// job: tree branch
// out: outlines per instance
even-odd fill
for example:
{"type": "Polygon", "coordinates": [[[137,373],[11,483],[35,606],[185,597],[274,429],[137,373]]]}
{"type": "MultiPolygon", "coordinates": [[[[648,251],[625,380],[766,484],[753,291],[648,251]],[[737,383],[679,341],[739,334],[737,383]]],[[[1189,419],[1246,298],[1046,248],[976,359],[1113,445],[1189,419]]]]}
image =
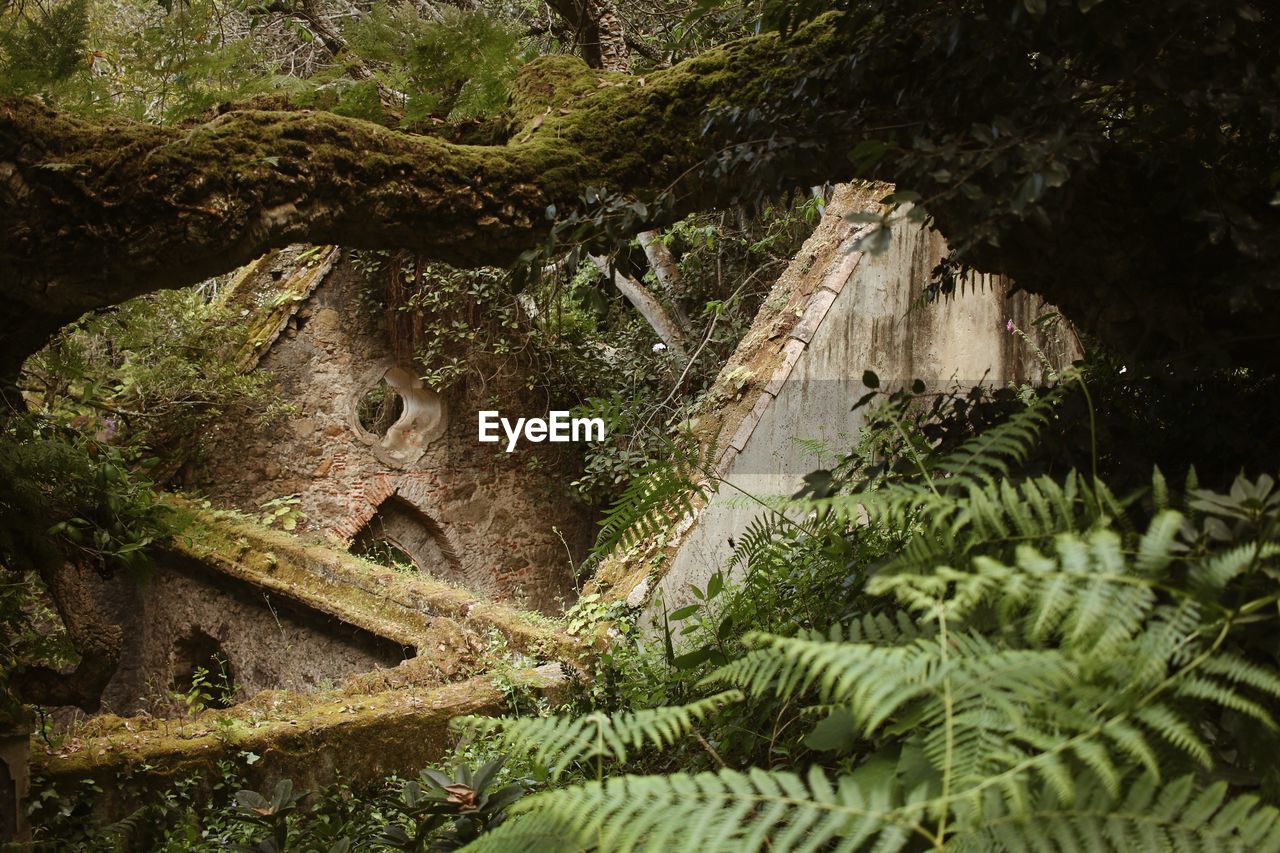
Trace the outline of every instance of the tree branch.
{"type": "MultiPolygon", "coordinates": [[[[0,98],[0,311],[24,321],[0,330],[0,390],[7,398],[18,363],[79,314],[157,289],[189,285],[238,267],[274,247],[300,242],[400,250],[463,266],[507,264],[551,236],[554,216],[585,211],[584,189],[663,205],[608,231],[620,238],[665,225],[695,210],[759,198],[764,191],[856,177],[907,181],[933,226],[955,240],[965,265],[1005,275],[1059,307],[1080,330],[1098,336],[1122,355],[1194,361],[1202,356],[1280,371],[1275,315],[1280,311],[1280,208],[1253,190],[1238,238],[1219,237],[1187,212],[1176,190],[1186,180],[1191,147],[1162,160],[1146,145],[1104,132],[1111,116],[1075,102],[1061,102],[1086,151],[1062,186],[1045,187],[1032,216],[1013,202],[1030,181],[1021,168],[975,166],[973,174],[928,171],[930,159],[914,152],[917,139],[958,139],[1022,102],[1027,84],[994,82],[935,101],[918,69],[927,47],[912,30],[830,13],[784,37],[772,33],[744,39],[642,77],[591,70],[572,57],[545,57],[526,66],[514,81],[507,143],[479,147],[398,132],[354,119],[266,104],[267,109],[233,109],[205,123],[161,128],[120,120],[90,121],[52,112],[33,100],[0,98]],[[856,171],[849,154],[864,141],[881,152],[856,171]]],[[[1053,138],[1029,134],[986,144],[992,153],[1017,143],[1032,151],[1053,138]]]]}
{"type": "Polygon", "coordinates": [[[642,248],[659,287],[672,307],[675,318],[683,328],[688,329],[690,324],[687,316],[680,306],[679,300],[681,287],[680,272],[670,250],[655,231],[644,231],[637,235],[637,239],[642,248]]]}
{"type": "Polygon", "coordinates": [[[14,690],[24,703],[51,706],[74,705],[88,712],[98,711],[102,693],[116,671],[120,658],[123,636],[120,627],[106,620],[97,607],[93,593],[85,583],[84,574],[89,569],[70,562],[61,562],[40,572],[45,585],[80,657],[73,673],[63,674],[44,666],[16,670],[10,679],[14,690]]]}
{"type": "MultiPolygon", "coordinates": [[[[233,110],[203,124],[167,129],[119,120],[97,123],[57,113],[29,99],[0,99],[0,304],[30,321],[23,330],[5,329],[0,354],[12,359],[84,312],[154,290],[189,285],[240,266],[269,249],[297,242],[334,243],[357,248],[400,248],[459,265],[505,265],[549,235],[548,206],[573,209],[587,185],[649,198],[671,191],[666,221],[733,196],[740,187],[699,167],[730,141],[705,132],[707,109],[763,103],[776,87],[818,67],[842,48],[830,21],[823,19],[794,35],[785,46],[775,34],[743,40],[642,79],[591,71],[569,57],[549,57],[528,65],[516,81],[512,109],[517,138],[504,146],[468,146],[399,133],[362,121],[317,111],[233,110]],[[778,63],[789,49],[795,61],[778,63]]],[[[789,165],[804,177],[830,177],[844,159],[844,143],[833,144],[828,163],[808,151],[789,165]]]]}
{"type": "Polygon", "coordinates": [[[608,259],[598,255],[591,255],[590,260],[601,272],[638,311],[666,346],[683,361],[687,356],[683,329],[657,298],[648,292],[640,283],[625,275],[615,267],[611,269],[608,259]]]}

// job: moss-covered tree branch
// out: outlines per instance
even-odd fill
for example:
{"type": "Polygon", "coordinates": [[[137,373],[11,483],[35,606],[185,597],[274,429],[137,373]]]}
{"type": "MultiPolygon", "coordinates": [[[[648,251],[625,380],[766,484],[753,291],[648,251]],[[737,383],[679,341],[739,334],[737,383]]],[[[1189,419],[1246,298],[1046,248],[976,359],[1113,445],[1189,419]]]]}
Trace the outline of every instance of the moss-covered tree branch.
{"type": "MultiPolygon", "coordinates": [[[[187,285],[233,269],[271,248],[297,242],[337,243],[352,247],[405,249],[459,265],[506,264],[549,235],[548,207],[571,208],[588,185],[650,197],[672,190],[673,216],[728,196],[734,187],[713,180],[697,167],[729,141],[704,133],[708,109],[732,100],[735,106],[763,101],[795,76],[797,65],[820,65],[839,47],[833,28],[820,23],[793,37],[786,48],[775,34],[746,40],[645,78],[589,71],[579,60],[555,56],[529,64],[516,83],[512,102],[513,136],[505,146],[470,146],[396,132],[374,124],[318,111],[234,109],[198,125],[170,128],[121,121],[94,123],[51,111],[31,100],[0,100],[0,299],[7,313],[30,318],[26,330],[6,330],[8,356],[28,353],[55,329],[85,312],[153,290],[187,285]],[[784,51],[799,59],[778,65],[784,51]]],[[[814,176],[834,170],[808,155],[802,170],[814,176]]]]}
{"type": "Polygon", "coordinates": [[[660,213],[626,223],[630,233],[769,187],[862,177],[896,182],[932,217],[966,265],[1010,276],[1124,355],[1187,363],[1228,363],[1280,370],[1274,318],[1280,309],[1280,210],[1274,185],[1275,111],[1264,106],[1280,84],[1271,18],[1238,25],[1233,11],[1195,2],[1172,17],[1152,21],[1136,6],[1057,4],[1041,19],[990,17],[977,8],[954,20],[927,7],[885,1],[814,19],[786,37],[768,34],[739,41],[643,77],[592,70],[576,59],[549,56],[529,64],[514,82],[506,141],[484,146],[452,143],[317,111],[240,106],[199,124],[165,128],[121,121],[90,122],[53,112],[30,100],[0,99],[0,310],[26,322],[0,330],[0,378],[78,315],[154,289],[183,286],[235,268],[271,248],[298,241],[405,250],[460,265],[505,265],[552,233],[551,211],[575,210],[588,186],[643,200],[665,199],[660,213]],[[1233,58],[1218,76],[1200,74],[1202,53],[1233,58]],[[1150,69],[1179,82],[1148,86],[1150,69]]]}

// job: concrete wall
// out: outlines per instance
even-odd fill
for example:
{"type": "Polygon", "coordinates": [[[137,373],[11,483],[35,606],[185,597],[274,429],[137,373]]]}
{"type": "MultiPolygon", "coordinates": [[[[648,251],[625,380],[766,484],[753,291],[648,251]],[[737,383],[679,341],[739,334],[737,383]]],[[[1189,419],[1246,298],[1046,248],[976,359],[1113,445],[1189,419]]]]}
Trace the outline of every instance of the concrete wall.
{"type": "MultiPolygon", "coordinates": [[[[808,295],[797,301],[794,292],[771,296],[794,307],[781,318],[766,318],[772,356],[755,369],[756,400],[744,417],[724,424],[719,471],[725,482],[691,523],[656,587],[644,581],[627,596],[632,605],[644,602],[649,620],[661,612],[659,601],[670,610],[691,602],[690,584],[704,588],[711,574],[729,565],[732,543],[762,511],[760,505],[743,497],[743,493],[760,497],[793,495],[807,472],[825,467],[848,452],[857,439],[866,411],[849,409],[868,390],[860,381],[867,368],[877,373],[884,388],[907,385],[919,377],[934,391],[954,383],[962,385],[1041,382],[1045,368],[1040,357],[1019,337],[1006,330],[1009,321],[1028,333],[1056,367],[1067,366],[1080,355],[1074,334],[1067,329],[1053,335],[1036,332],[1032,323],[1046,310],[1041,302],[1022,293],[1008,296],[1009,282],[997,277],[979,276],[960,296],[933,304],[920,304],[922,289],[947,249],[940,235],[905,223],[896,227],[890,249],[875,256],[847,252],[856,235],[854,226],[828,222],[814,238],[841,245],[841,250],[824,254],[811,246],[802,255],[810,266],[782,279],[778,286],[808,295]],[[825,445],[826,453],[814,453],[814,441],[825,445]]],[[[875,193],[850,198],[846,190],[828,207],[827,219],[858,209],[874,209],[875,193]]]]}
{"type": "MultiPolygon", "coordinates": [[[[197,462],[183,472],[184,485],[210,497],[216,504],[254,513],[268,499],[298,493],[305,516],[298,533],[314,532],[348,545],[388,498],[398,497],[437,524],[441,548],[458,558],[445,577],[498,600],[558,613],[575,596],[567,547],[579,561],[592,540],[594,516],[571,496],[570,486],[577,463],[570,445],[536,445],[506,455],[497,445],[477,443],[476,413],[481,407],[535,414],[546,410],[546,400],[529,396],[522,377],[496,382],[479,392],[471,389],[441,397],[426,389],[412,399],[401,429],[383,439],[362,429],[355,412],[364,393],[384,380],[413,380],[393,356],[380,312],[368,307],[363,276],[346,260],[340,260],[284,324],[280,335],[259,362],[277,378],[280,402],[296,405],[298,412],[268,427],[227,419],[205,436],[197,462]]],[[[290,259],[285,255],[258,271],[258,276],[288,275],[290,259]]],[[[265,291],[279,292],[279,279],[265,291]]]]}

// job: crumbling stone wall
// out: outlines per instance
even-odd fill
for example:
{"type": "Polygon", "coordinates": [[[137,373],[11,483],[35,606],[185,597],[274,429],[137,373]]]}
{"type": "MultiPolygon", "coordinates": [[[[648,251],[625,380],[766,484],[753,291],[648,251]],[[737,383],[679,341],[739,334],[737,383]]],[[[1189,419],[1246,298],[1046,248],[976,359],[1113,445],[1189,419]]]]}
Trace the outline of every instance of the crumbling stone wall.
{"type": "MultiPolygon", "coordinates": [[[[522,385],[466,389],[441,396],[413,385],[412,367],[394,359],[383,317],[369,306],[364,276],[345,258],[339,260],[287,320],[259,364],[279,381],[279,400],[297,409],[269,426],[226,420],[204,436],[197,459],[184,470],[183,483],[222,505],[253,513],[269,499],[297,493],[305,516],[298,533],[314,532],[348,546],[389,498],[405,502],[432,522],[439,550],[456,558],[444,577],[502,601],[558,613],[575,595],[571,563],[584,557],[594,528],[591,513],[574,499],[568,488],[576,462],[570,445],[526,446],[511,454],[477,440],[476,411],[492,407],[524,415],[544,415],[545,402],[523,398],[522,385]],[[385,379],[403,393],[409,416],[396,435],[376,436],[360,425],[359,402],[385,379]]],[[[294,260],[286,251],[254,273],[274,279],[277,293],[294,260]]]]}
{"type": "Polygon", "coordinates": [[[657,633],[664,613],[694,601],[691,590],[705,588],[712,573],[729,568],[729,580],[739,580],[745,567],[733,562],[736,544],[763,511],[760,504],[744,495],[766,500],[795,494],[808,472],[825,467],[855,446],[868,411],[852,404],[870,390],[863,382],[864,370],[876,372],[882,390],[907,387],[918,378],[932,391],[977,385],[1038,384],[1082,355],[1075,333],[1065,323],[1042,327],[1035,320],[1053,309],[997,276],[972,276],[955,296],[927,305],[919,297],[948,250],[940,234],[908,220],[896,225],[888,249],[875,255],[853,250],[868,228],[847,215],[879,212],[888,186],[844,186],[837,189],[818,227],[773,288],[750,329],[706,396],[708,407],[701,417],[717,455],[714,471],[718,480],[706,502],[662,533],[604,562],[594,581],[594,590],[606,591],[643,610],[646,625],[657,633]]]}
{"type": "Polygon", "coordinates": [[[330,687],[349,675],[395,666],[415,651],[289,602],[281,597],[225,577],[215,575],[186,562],[169,561],[141,583],[122,576],[99,582],[98,598],[125,634],[120,665],[103,695],[103,709],[122,715],[173,712],[181,700],[171,694],[189,689],[192,666],[206,666],[211,651],[227,660],[234,701],[243,701],[266,689],[285,689],[302,693],[330,687]]]}

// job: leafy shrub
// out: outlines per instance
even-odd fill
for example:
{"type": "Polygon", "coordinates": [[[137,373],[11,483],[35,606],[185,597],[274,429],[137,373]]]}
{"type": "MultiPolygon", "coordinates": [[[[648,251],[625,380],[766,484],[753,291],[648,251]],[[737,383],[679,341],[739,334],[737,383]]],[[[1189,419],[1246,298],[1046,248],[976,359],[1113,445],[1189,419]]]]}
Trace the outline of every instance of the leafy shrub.
{"type": "MultiPolygon", "coordinates": [[[[799,706],[811,755],[799,772],[723,765],[717,772],[613,777],[538,794],[519,803],[511,821],[479,841],[476,850],[533,849],[533,842],[653,850],[673,843],[735,849],[843,849],[912,847],[1099,849],[1280,849],[1277,776],[1265,757],[1275,749],[1280,677],[1273,647],[1262,639],[1275,630],[1280,549],[1280,496],[1271,477],[1239,478],[1227,494],[1199,489],[1193,481],[1176,494],[1157,469],[1147,490],[1117,498],[1102,481],[1072,473],[1060,478],[1016,475],[1065,390],[1039,401],[1003,424],[872,489],[794,502],[848,523],[908,534],[905,547],[869,572],[867,594],[886,606],[823,630],[746,634],[748,651],[709,673],[700,688],[739,691],[748,705],[775,700],[799,706]]],[[[537,754],[560,771],[589,756],[624,760],[639,742],[616,736],[630,750],[600,748],[608,731],[628,732],[634,717],[614,714],[610,723],[569,718],[501,724],[505,744],[528,749],[537,729],[537,754]]],[[[675,743],[704,719],[696,702],[646,711],[644,729],[654,746],[675,743]]],[[[725,741],[715,716],[706,721],[711,746],[725,741]]]]}

